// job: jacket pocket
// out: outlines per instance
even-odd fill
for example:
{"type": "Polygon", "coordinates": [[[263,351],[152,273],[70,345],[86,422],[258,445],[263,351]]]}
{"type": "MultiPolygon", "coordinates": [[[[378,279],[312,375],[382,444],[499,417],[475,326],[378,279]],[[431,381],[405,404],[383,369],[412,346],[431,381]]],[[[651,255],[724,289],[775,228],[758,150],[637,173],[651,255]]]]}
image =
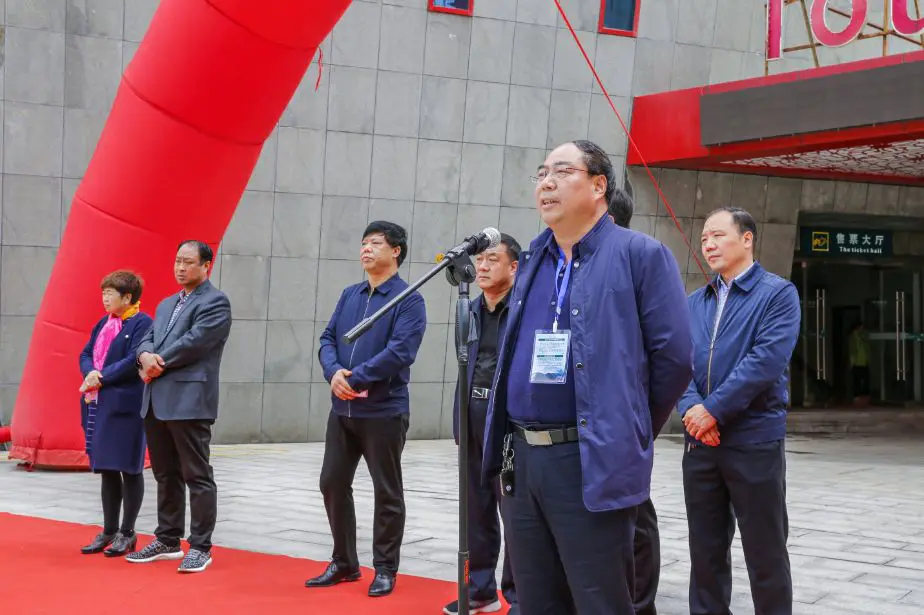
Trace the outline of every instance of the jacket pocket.
{"type": "Polygon", "coordinates": [[[207,374],[203,371],[191,371],[189,372],[180,372],[174,374],[173,379],[178,382],[203,382],[207,381],[207,374]]]}

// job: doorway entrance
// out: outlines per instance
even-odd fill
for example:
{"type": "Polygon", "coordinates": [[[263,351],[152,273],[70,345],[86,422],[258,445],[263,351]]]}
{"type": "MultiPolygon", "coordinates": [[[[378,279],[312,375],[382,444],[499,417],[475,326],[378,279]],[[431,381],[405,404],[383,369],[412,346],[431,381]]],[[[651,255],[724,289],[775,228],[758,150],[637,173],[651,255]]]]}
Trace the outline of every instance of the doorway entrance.
{"type": "Polygon", "coordinates": [[[799,290],[802,309],[802,334],[794,353],[791,368],[793,406],[810,408],[879,407],[905,407],[922,405],[924,330],[922,326],[921,261],[902,259],[874,262],[797,258],[794,263],[792,280],[799,290]]]}

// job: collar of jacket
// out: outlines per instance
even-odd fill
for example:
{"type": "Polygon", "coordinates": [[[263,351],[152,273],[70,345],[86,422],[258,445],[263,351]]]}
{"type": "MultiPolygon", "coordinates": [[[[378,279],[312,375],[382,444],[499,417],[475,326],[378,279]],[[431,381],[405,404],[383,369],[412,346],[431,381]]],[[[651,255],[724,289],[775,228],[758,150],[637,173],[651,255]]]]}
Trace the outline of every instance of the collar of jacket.
{"type": "MultiPolygon", "coordinates": [[[[752,267],[743,275],[733,279],[730,287],[737,286],[746,292],[750,292],[763,275],[763,269],[757,260],[755,260],[752,267]]],[[[708,285],[717,296],[718,291],[719,275],[715,275],[708,285]]]]}
{"type": "MultiPolygon", "coordinates": [[[[374,291],[387,296],[395,287],[401,279],[397,271],[394,275],[374,289],[374,291]]],[[[369,280],[365,280],[361,288],[361,292],[368,292],[370,288],[369,280]]]]}
{"type": "MultiPolygon", "coordinates": [[[[574,246],[576,253],[574,257],[585,258],[593,254],[607,237],[618,229],[605,211],[595,224],[574,246]]],[[[531,243],[529,251],[533,253],[545,249],[557,259],[559,255],[557,243],[551,230],[547,228],[531,243]]]]}
{"type": "MultiPolygon", "coordinates": [[[[200,294],[205,291],[212,286],[209,279],[207,278],[189,294],[190,297],[196,295],[200,294]]],[[[180,295],[184,294],[185,290],[181,290],[180,295]]]]}
{"type": "MultiPolygon", "coordinates": [[[[477,315],[480,316],[482,308],[485,307],[484,298],[484,294],[479,294],[471,303],[471,311],[477,315]]],[[[502,312],[508,308],[508,303],[512,289],[510,289],[497,304],[494,309],[502,312]]]]}

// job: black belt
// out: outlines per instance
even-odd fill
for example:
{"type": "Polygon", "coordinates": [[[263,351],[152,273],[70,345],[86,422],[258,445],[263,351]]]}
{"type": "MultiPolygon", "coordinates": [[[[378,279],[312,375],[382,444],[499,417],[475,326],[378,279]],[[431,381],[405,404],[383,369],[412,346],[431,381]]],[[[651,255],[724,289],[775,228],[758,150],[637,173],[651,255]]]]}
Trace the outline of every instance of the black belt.
{"type": "Polygon", "coordinates": [[[532,446],[546,446],[579,441],[578,427],[573,427],[545,430],[529,430],[517,425],[513,425],[513,429],[515,434],[532,446]]]}
{"type": "Polygon", "coordinates": [[[473,387],[472,390],[471,397],[474,399],[488,399],[491,391],[491,389],[487,388],[477,387],[473,387]]]}

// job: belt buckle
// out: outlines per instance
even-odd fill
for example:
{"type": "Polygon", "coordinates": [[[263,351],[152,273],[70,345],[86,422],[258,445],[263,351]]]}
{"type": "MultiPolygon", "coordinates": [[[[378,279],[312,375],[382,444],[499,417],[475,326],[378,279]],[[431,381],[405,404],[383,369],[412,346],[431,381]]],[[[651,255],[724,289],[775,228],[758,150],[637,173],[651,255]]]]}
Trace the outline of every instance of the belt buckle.
{"type": "Polygon", "coordinates": [[[474,387],[472,390],[472,397],[479,399],[488,399],[489,395],[489,390],[485,388],[479,387],[474,387]]]}
{"type": "Polygon", "coordinates": [[[523,430],[527,443],[532,446],[549,446],[553,444],[550,432],[548,431],[535,431],[523,430]]]}

